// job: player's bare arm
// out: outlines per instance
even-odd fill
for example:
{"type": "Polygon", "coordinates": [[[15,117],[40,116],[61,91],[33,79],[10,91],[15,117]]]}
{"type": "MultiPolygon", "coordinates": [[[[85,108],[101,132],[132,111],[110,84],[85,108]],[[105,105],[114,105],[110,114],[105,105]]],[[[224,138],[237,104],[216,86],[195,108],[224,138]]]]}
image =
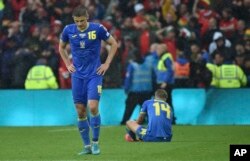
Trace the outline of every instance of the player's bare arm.
{"type": "Polygon", "coordinates": [[[139,125],[143,124],[145,117],[145,113],[143,113],[141,112],[137,120],[136,121],[139,125]]]}
{"type": "Polygon", "coordinates": [[[60,55],[62,58],[69,72],[71,73],[75,72],[75,68],[71,62],[69,58],[69,56],[66,50],[66,43],[61,40],[60,39],[59,46],[59,51],[60,55]]]}
{"type": "Polygon", "coordinates": [[[104,64],[101,65],[97,70],[97,74],[102,75],[106,74],[105,73],[108,69],[110,65],[110,63],[111,63],[116,52],[118,46],[116,41],[111,35],[106,42],[112,47],[110,48],[108,56],[104,64]]]}

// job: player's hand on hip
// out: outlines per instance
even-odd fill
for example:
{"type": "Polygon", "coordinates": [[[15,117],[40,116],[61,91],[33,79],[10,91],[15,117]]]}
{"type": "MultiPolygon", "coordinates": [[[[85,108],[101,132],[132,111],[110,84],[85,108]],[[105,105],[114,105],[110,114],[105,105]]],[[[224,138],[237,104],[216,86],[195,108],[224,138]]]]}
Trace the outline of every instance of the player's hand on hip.
{"type": "Polygon", "coordinates": [[[75,72],[76,70],[73,64],[71,64],[67,66],[68,71],[71,73],[75,72]]]}
{"type": "Polygon", "coordinates": [[[108,69],[109,68],[109,64],[105,63],[106,64],[101,64],[101,65],[97,70],[97,74],[100,75],[104,75],[108,69]]]}

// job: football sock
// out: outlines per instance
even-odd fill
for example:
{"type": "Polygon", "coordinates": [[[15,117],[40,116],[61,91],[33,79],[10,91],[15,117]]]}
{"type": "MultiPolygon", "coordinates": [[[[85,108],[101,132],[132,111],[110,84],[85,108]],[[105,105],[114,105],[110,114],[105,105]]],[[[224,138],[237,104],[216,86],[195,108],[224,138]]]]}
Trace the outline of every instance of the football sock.
{"type": "Polygon", "coordinates": [[[78,126],[81,137],[85,146],[91,145],[90,144],[89,129],[89,125],[87,117],[79,119],[78,120],[78,126]]]}
{"type": "Polygon", "coordinates": [[[100,128],[101,120],[99,112],[98,114],[94,115],[96,116],[91,116],[90,119],[90,125],[92,129],[92,132],[93,136],[92,141],[97,142],[99,138],[100,128]]]}
{"type": "Polygon", "coordinates": [[[126,129],[127,132],[133,140],[136,141],[136,137],[135,133],[127,128],[126,129]]]}

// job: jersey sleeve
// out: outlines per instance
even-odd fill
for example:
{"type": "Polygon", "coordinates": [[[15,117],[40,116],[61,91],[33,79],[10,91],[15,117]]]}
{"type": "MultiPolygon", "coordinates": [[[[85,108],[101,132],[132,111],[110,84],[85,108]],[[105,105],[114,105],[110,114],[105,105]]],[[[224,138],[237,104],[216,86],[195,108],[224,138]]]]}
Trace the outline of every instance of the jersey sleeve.
{"type": "Polygon", "coordinates": [[[68,26],[64,26],[66,27],[64,28],[62,34],[61,32],[60,39],[64,42],[68,42],[69,41],[68,32],[68,26]]]}
{"type": "Polygon", "coordinates": [[[145,101],[142,106],[140,113],[147,113],[147,111],[148,101],[145,101]]]}
{"type": "Polygon", "coordinates": [[[99,27],[98,31],[98,35],[99,39],[104,40],[104,41],[108,39],[110,36],[110,34],[104,26],[100,24],[99,27]]]}

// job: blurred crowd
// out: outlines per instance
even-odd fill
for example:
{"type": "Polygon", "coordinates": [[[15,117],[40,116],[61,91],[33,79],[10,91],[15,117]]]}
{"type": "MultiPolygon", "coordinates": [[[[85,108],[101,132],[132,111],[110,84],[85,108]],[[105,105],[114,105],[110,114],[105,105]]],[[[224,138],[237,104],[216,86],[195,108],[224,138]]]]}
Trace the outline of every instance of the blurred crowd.
{"type": "MultiPolygon", "coordinates": [[[[71,87],[70,75],[59,55],[58,46],[60,34],[64,26],[73,22],[71,13],[74,7],[80,4],[87,6],[89,14],[89,21],[96,22],[103,24],[119,43],[119,48],[115,57],[109,69],[104,78],[104,88],[119,88],[123,86],[126,74],[128,64],[136,58],[139,54],[143,60],[160,50],[164,53],[170,53],[173,66],[173,80],[172,84],[176,87],[191,88],[221,87],[218,84],[220,78],[227,81],[230,81],[239,77],[241,83],[239,87],[245,86],[250,87],[250,0],[0,0],[0,88],[5,89],[23,89],[29,70],[36,65],[38,60],[43,59],[44,65],[50,67],[54,74],[57,82],[62,89],[71,87]],[[235,68],[227,68],[230,65],[235,68]],[[236,75],[240,72],[240,76],[236,75]]],[[[104,61],[108,53],[109,46],[103,42],[101,50],[101,60],[104,61]]],[[[157,55],[161,57],[161,53],[157,55]]]]}

